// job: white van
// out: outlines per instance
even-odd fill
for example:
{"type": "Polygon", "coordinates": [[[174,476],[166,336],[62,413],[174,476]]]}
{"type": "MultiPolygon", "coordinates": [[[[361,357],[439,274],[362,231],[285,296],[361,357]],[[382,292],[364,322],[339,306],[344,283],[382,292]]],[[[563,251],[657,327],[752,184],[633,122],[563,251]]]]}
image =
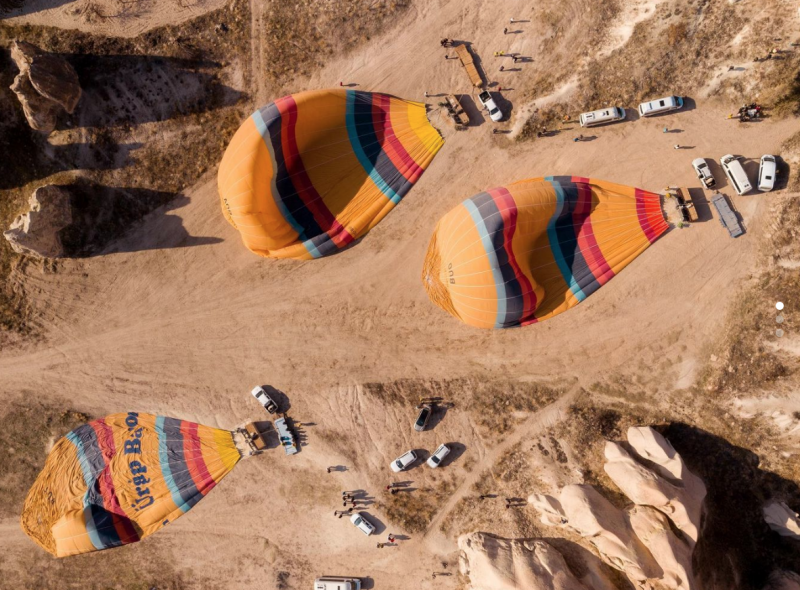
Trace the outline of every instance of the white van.
{"type": "Polygon", "coordinates": [[[589,127],[617,121],[625,119],[626,114],[624,109],[620,107],[611,107],[581,114],[579,118],[580,125],[583,127],[589,127]]]}
{"type": "Polygon", "coordinates": [[[738,157],[729,154],[724,156],[720,159],[720,163],[729,181],[738,195],[742,195],[752,190],[752,186],[742,165],[738,157]]]}
{"type": "Polygon", "coordinates": [[[330,576],[324,576],[326,577],[317,578],[314,582],[314,590],[361,590],[361,580],[357,578],[330,576]]]}
{"type": "Polygon", "coordinates": [[[641,117],[645,117],[667,112],[680,109],[684,104],[683,97],[670,96],[639,104],[638,111],[641,117]]]}

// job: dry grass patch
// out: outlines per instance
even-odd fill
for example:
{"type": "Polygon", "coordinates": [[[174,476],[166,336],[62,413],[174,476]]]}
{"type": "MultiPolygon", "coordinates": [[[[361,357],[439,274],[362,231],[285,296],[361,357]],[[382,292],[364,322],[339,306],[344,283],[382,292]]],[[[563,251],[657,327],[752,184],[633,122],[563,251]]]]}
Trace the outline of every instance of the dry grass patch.
{"type": "Polygon", "coordinates": [[[378,509],[385,514],[392,524],[402,527],[406,531],[413,533],[420,533],[425,531],[436,513],[443,503],[457,489],[457,482],[454,474],[449,474],[436,484],[429,486],[421,486],[411,491],[400,491],[393,495],[384,489],[383,497],[377,504],[378,509]]]}
{"type": "Polygon", "coordinates": [[[265,51],[266,71],[255,74],[264,76],[277,87],[281,87],[297,76],[307,76],[337,54],[352,50],[370,39],[373,35],[391,30],[393,21],[397,21],[411,4],[410,0],[323,0],[314,2],[270,2],[264,15],[265,51]]]}

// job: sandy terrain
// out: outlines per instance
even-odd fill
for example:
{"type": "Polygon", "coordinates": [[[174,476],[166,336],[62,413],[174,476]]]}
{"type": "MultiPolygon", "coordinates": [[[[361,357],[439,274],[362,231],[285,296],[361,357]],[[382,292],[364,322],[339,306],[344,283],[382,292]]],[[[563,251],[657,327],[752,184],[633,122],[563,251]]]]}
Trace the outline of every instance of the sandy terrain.
{"type": "MultiPolygon", "coordinates": [[[[684,389],[694,382],[697,367],[706,360],[705,345],[719,330],[733,296],[758,268],[757,247],[773,195],[737,196],[721,182],[742,217],[748,234],[733,241],[714,218],[670,232],[582,305],[537,326],[503,331],[482,331],[462,325],[429,302],[419,280],[423,259],[437,219],[466,197],[493,186],[542,175],[577,174],[659,191],[668,185],[697,186],[689,161],[700,156],[715,160],[728,152],[745,156],[751,177],[762,153],[777,153],[782,142],[800,129],[796,119],[744,125],[725,119],[730,107],[698,98],[694,108],[652,120],[632,120],[583,132],[591,140],[575,143],[576,128],[534,143],[514,144],[506,135],[492,135],[489,120],[457,133],[433,115],[447,142],[405,201],[359,243],[338,255],[310,262],[263,260],[247,251],[220,213],[213,169],[185,194],[189,201],[179,209],[155,212],[101,256],[59,263],[57,273],[31,267],[19,271],[38,313],[45,338],[0,350],[0,397],[9,401],[28,394],[96,416],[128,410],[166,414],[226,429],[266,416],[248,393],[254,384],[271,384],[289,396],[292,417],[304,423],[308,444],[295,458],[276,450],[245,460],[195,509],[139,545],[171,553],[174,568],[188,575],[187,587],[309,588],[314,575],[338,573],[372,577],[375,588],[456,589],[455,542],[437,529],[460,499],[470,493],[479,473],[520,440],[533,436],[559,417],[577,391],[616,373],[654,370],[666,356],[682,359],[658,374],[664,389],[684,389]],[[564,398],[521,417],[510,435],[504,438],[481,431],[469,409],[457,404],[431,432],[412,431],[413,407],[392,405],[364,391],[365,383],[408,379],[497,379],[569,384],[564,398]],[[392,525],[374,504],[365,509],[382,533],[367,539],[344,519],[333,518],[341,490],[362,489],[381,502],[388,481],[412,481],[414,486],[434,486],[451,476],[456,486],[425,534],[408,533],[392,525]],[[401,477],[390,477],[389,461],[409,448],[432,450],[441,442],[461,442],[466,451],[438,474],[421,464],[401,477]],[[407,534],[397,547],[375,549],[388,533],[407,534]],[[190,237],[172,234],[177,216],[190,237]],[[279,571],[291,572],[284,587],[275,581],[279,571]],[[346,472],[325,473],[328,465],[347,465],[346,472]],[[433,571],[449,571],[455,575],[431,578],[433,571]],[[206,237],[222,238],[222,242],[202,244],[206,237]]],[[[452,3],[419,3],[395,31],[329,63],[296,90],[356,83],[359,90],[375,90],[422,101],[424,91],[475,94],[456,60],[445,60],[438,41],[443,36],[472,38],[486,65],[496,70],[492,49],[525,52],[536,33],[532,23],[508,41],[501,33],[510,16],[523,17],[522,1],[505,3],[501,12],[478,3],[454,12],[452,3]]],[[[84,23],[69,2],[20,19],[128,36],[166,22],[176,22],[221,4],[211,0],[192,5],[153,2],[152,12],[123,25],[84,23]]],[[[35,548],[10,517],[0,522],[5,568],[14,568],[35,548]]],[[[496,81],[518,87],[525,69],[496,81]]],[[[245,90],[263,99],[269,97],[261,85],[245,90]]],[[[522,89],[501,93],[513,106],[522,89]]],[[[621,27],[610,42],[625,43],[626,30],[621,27]]],[[[103,553],[86,560],[102,568],[103,553]]],[[[641,19],[650,3],[639,1],[641,19]]],[[[514,115],[501,127],[514,128],[514,115]]]]}

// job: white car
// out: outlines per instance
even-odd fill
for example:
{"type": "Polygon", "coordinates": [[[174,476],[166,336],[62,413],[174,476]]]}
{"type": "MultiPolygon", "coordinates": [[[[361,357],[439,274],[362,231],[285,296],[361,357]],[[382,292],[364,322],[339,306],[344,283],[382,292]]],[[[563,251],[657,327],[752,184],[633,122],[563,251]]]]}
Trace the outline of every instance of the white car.
{"type": "Polygon", "coordinates": [[[257,386],[250,392],[255,398],[270,414],[274,414],[278,409],[277,405],[269,396],[261,386],[257,386]]]}
{"type": "Polygon", "coordinates": [[[642,103],[638,106],[638,109],[640,116],[645,117],[667,112],[683,108],[684,102],[682,97],[674,96],[670,96],[642,103]]]}
{"type": "Polygon", "coordinates": [[[706,161],[704,158],[698,158],[692,161],[692,165],[699,180],[700,180],[706,189],[715,186],[716,182],[706,161]]]}
{"type": "Polygon", "coordinates": [[[758,181],[758,188],[762,191],[771,191],[774,187],[774,182],[776,174],[776,161],[774,156],[770,155],[763,155],[760,162],[758,181]]]}
{"type": "Polygon", "coordinates": [[[491,96],[490,91],[484,91],[479,94],[479,99],[482,105],[488,110],[491,120],[497,122],[502,119],[503,115],[491,96]]]}
{"type": "Polygon", "coordinates": [[[354,578],[334,576],[326,576],[321,578],[317,578],[314,583],[314,590],[361,590],[361,580],[358,578],[354,578]]]}
{"type": "Polygon", "coordinates": [[[443,459],[450,453],[450,449],[445,444],[441,444],[427,460],[427,464],[432,468],[437,468],[440,464],[443,459]]]}
{"type": "Polygon", "coordinates": [[[359,512],[351,516],[350,521],[361,531],[368,536],[374,533],[375,527],[370,522],[366,520],[363,513],[359,512]]]}
{"type": "Polygon", "coordinates": [[[417,455],[413,450],[409,450],[409,451],[399,457],[390,463],[390,466],[393,472],[399,472],[404,470],[407,468],[417,460],[417,455]]]}

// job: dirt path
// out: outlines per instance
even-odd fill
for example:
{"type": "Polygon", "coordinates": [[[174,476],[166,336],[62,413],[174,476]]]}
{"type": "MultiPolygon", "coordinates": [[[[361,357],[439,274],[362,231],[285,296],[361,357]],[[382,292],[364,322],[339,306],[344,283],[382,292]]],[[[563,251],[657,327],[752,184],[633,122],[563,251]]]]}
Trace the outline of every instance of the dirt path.
{"type": "Polygon", "coordinates": [[[266,8],[266,0],[250,0],[251,30],[250,46],[251,48],[251,57],[250,76],[254,108],[258,108],[267,102],[267,93],[264,75],[265,69],[265,54],[263,44],[264,37],[263,24],[264,13],[266,8]]]}
{"type": "Polygon", "coordinates": [[[472,493],[473,486],[480,478],[486,469],[491,468],[502,456],[507,451],[525,438],[532,438],[540,435],[548,428],[563,418],[563,413],[576,398],[579,392],[578,388],[574,389],[533,414],[515,428],[512,434],[495,447],[488,451],[472,469],[467,477],[435,515],[422,539],[434,550],[449,552],[457,549],[456,540],[447,538],[439,528],[442,523],[462,498],[472,493]]]}

